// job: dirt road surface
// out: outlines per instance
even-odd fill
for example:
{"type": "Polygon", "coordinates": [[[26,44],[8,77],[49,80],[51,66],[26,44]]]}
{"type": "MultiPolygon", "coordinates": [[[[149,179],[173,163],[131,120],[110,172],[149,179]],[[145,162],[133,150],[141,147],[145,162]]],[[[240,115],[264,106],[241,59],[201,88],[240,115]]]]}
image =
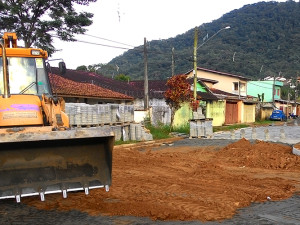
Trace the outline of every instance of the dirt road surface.
{"type": "Polygon", "coordinates": [[[299,210],[300,197],[297,193],[300,189],[300,157],[292,154],[291,146],[260,141],[250,142],[244,139],[234,142],[230,140],[215,140],[185,139],[176,141],[172,140],[161,142],[150,142],[143,144],[116,146],[113,153],[113,181],[109,192],[105,192],[103,189],[91,190],[90,195],[86,196],[81,192],[69,194],[67,199],[63,199],[61,195],[46,195],[46,202],[40,202],[39,197],[22,198],[22,204],[17,204],[10,200],[0,202],[0,220],[11,224],[19,224],[18,221],[29,221],[28,224],[35,224],[28,220],[29,215],[37,215],[38,220],[51,217],[50,224],[151,224],[155,223],[164,224],[201,224],[212,220],[208,224],[300,224],[300,216],[289,208],[285,214],[269,214],[273,210],[283,212],[282,207],[286,209],[291,206],[299,210]],[[9,212],[14,209],[20,213],[15,215],[19,217],[23,215],[22,220],[15,220],[9,212]]]}

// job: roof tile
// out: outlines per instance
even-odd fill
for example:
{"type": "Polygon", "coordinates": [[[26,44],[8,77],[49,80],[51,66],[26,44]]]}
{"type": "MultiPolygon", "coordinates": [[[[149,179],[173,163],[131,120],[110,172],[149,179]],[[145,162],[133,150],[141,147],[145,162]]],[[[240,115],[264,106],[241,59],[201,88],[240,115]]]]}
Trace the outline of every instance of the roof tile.
{"type": "Polygon", "coordinates": [[[57,94],[65,96],[75,96],[90,97],[94,97],[108,99],[114,99],[133,100],[133,98],[127,95],[110,90],[93,84],[76,82],[62,77],[55,74],[49,74],[49,77],[53,92],[57,92],[57,94]]]}

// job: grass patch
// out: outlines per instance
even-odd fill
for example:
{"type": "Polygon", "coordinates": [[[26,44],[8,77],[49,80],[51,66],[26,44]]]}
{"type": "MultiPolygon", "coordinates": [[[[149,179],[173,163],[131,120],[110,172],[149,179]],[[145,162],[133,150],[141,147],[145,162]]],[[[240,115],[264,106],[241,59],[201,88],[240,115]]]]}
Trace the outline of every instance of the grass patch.
{"type": "Polygon", "coordinates": [[[257,126],[261,125],[261,126],[265,125],[269,125],[273,123],[279,122],[281,121],[277,121],[265,120],[259,120],[261,121],[256,121],[252,124],[255,125],[259,125],[257,126]]]}
{"type": "Polygon", "coordinates": [[[238,129],[243,128],[251,126],[247,124],[233,124],[235,125],[230,125],[217,127],[213,127],[213,132],[224,131],[228,131],[236,129],[238,129]]]}
{"type": "Polygon", "coordinates": [[[262,126],[269,125],[275,123],[280,123],[281,121],[262,120],[258,121],[253,122],[255,123],[247,124],[242,124],[226,125],[217,127],[213,127],[213,132],[224,131],[229,131],[231,130],[243,128],[253,126],[262,126]]]}
{"type": "Polygon", "coordinates": [[[153,139],[155,140],[169,138],[171,137],[170,133],[172,132],[176,132],[180,133],[189,134],[190,130],[190,126],[188,122],[187,124],[179,127],[176,127],[174,128],[169,125],[166,125],[160,124],[156,126],[151,125],[147,125],[146,128],[150,130],[151,134],[153,135],[153,139]]]}
{"type": "Polygon", "coordinates": [[[172,128],[172,132],[176,132],[180,133],[189,134],[190,132],[190,124],[188,123],[185,125],[183,125],[179,127],[172,128]]]}
{"type": "Polygon", "coordinates": [[[162,125],[154,126],[150,124],[145,127],[150,130],[150,132],[153,136],[153,138],[154,140],[159,139],[163,139],[168,138],[170,137],[171,127],[168,125],[162,125]]]}

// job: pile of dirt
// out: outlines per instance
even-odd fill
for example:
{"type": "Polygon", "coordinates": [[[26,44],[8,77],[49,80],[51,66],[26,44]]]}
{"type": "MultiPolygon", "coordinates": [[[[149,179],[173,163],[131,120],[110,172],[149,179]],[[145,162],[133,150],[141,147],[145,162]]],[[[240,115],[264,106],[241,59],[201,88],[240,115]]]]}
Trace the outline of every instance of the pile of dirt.
{"type": "Polygon", "coordinates": [[[277,144],[260,141],[256,141],[256,144],[251,144],[247,139],[242,139],[239,141],[231,144],[227,146],[220,151],[216,154],[219,161],[222,161],[222,163],[230,164],[233,166],[257,168],[277,169],[281,169],[300,170],[300,160],[299,156],[293,155],[292,151],[290,146],[282,144],[277,144]]]}
{"type": "Polygon", "coordinates": [[[68,199],[62,199],[62,195],[52,195],[46,196],[46,202],[40,202],[38,198],[24,198],[24,202],[40,209],[53,210],[79,210],[94,215],[127,215],[141,217],[149,217],[155,220],[199,220],[204,221],[221,220],[232,217],[239,208],[248,206],[253,202],[261,202],[269,200],[279,200],[289,198],[296,190],[297,181],[300,177],[300,169],[298,157],[291,154],[291,147],[282,145],[259,142],[252,144],[243,139],[218,151],[213,146],[205,147],[166,147],[159,150],[149,150],[140,151],[142,146],[126,148],[119,147],[113,151],[113,181],[110,191],[106,193],[103,189],[91,190],[90,196],[85,196],[84,193],[70,193],[68,199]]]}

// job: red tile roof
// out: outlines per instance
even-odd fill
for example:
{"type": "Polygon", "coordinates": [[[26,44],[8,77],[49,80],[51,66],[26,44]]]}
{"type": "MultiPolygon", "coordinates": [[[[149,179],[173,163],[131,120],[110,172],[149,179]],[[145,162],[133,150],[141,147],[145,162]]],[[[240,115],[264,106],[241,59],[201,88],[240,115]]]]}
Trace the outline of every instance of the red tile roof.
{"type": "MultiPolygon", "coordinates": [[[[63,77],[77,82],[94,84],[100,87],[107,89],[130,96],[136,98],[144,98],[144,80],[126,82],[124,81],[120,81],[98,74],[91,72],[71,70],[67,69],[67,73],[61,76],[63,77]]],[[[158,81],[148,80],[149,98],[164,98],[163,94],[167,88],[166,81],[158,81]]],[[[58,68],[51,68],[53,74],[59,74],[58,68]]]]}
{"type": "Polygon", "coordinates": [[[103,99],[112,99],[133,100],[133,97],[110,90],[93,84],[87,83],[82,83],[70,80],[54,74],[49,74],[49,77],[53,92],[55,92],[59,95],[63,96],[82,97],[95,97],[103,99]]]}
{"type": "MultiPolygon", "coordinates": [[[[164,94],[168,87],[166,85],[167,81],[165,80],[149,80],[148,83],[148,87],[149,97],[152,98],[164,98],[164,94]]],[[[143,95],[142,96],[144,95],[144,80],[139,80],[135,81],[131,81],[130,80],[129,85],[137,91],[142,92],[143,95]]]]}

